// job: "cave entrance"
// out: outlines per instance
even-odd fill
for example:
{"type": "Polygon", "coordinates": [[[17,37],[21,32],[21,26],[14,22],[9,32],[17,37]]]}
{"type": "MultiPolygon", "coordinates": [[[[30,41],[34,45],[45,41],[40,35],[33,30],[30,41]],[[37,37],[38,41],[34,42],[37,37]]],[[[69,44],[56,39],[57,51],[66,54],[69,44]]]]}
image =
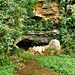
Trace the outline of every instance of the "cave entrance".
{"type": "Polygon", "coordinates": [[[18,43],[17,44],[18,47],[23,49],[28,50],[30,48],[28,47],[39,46],[44,46],[49,44],[44,42],[45,43],[43,43],[39,41],[35,42],[34,40],[25,39],[23,40],[18,43]]]}

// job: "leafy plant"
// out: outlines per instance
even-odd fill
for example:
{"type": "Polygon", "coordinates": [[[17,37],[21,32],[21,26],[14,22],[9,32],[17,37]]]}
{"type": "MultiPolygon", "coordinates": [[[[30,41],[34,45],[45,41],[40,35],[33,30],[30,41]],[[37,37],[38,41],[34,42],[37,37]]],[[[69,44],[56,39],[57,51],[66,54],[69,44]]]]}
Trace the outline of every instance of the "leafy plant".
{"type": "Polygon", "coordinates": [[[58,53],[58,50],[54,47],[49,46],[45,51],[45,54],[48,55],[55,55],[57,51],[58,53]]]}
{"type": "Polygon", "coordinates": [[[46,67],[54,69],[54,70],[59,72],[60,74],[61,75],[75,75],[75,69],[74,71],[75,66],[74,68],[75,62],[75,54],[71,54],[73,55],[64,55],[50,56],[41,56],[37,58],[37,59],[42,66],[46,66],[46,67]]]}
{"type": "Polygon", "coordinates": [[[10,58],[6,56],[0,55],[0,75],[14,75],[12,74],[17,75],[15,71],[14,70],[15,67],[10,60],[10,58]]]}
{"type": "Polygon", "coordinates": [[[3,52],[1,53],[9,51],[8,52],[9,54],[10,50],[14,49],[13,48],[13,45],[12,47],[14,40],[15,42],[16,38],[18,38],[20,35],[20,33],[16,32],[16,31],[11,29],[6,25],[0,25],[0,53],[3,52]]]}
{"type": "Polygon", "coordinates": [[[28,59],[37,57],[37,56],[30,54],[32,55],[22,53],[21,55],[20,53],[20,57],[28,59]]]}
{"type": "Polygon", "coordinates": [[[14,70],[14,66],[12,65],[8,65],[4,66],[0,66],[0,75],[17,75],[15,71],[14,70]]]}
{"type": "Polygon", "coordinates": [[[65,51],[71,52],[70,53],[74,51],[75,51],[75,43],[74,45],[75,38],[74,40],[75,35],[74,37],[75,32],[75,28],[73,27],[75,27],[74,23],[75,25],[75,20],[73,14],[72,16],[73,12],[72,11],[71,12],[72,8],[68,6],[70,2],[71,5],[70,1],[72,0],[65,1],[67,0],[61,0],[60,14],[61,12],[65,12],[65,13],[64,17],[62,14],[62,21],[59,20],[60,25],[59,30],[60,28],[60,38],[62,43],[62,47],[66,50],[65,51]],[[69,13],[69,11],[70,11],[70,12],[69,13]]]}

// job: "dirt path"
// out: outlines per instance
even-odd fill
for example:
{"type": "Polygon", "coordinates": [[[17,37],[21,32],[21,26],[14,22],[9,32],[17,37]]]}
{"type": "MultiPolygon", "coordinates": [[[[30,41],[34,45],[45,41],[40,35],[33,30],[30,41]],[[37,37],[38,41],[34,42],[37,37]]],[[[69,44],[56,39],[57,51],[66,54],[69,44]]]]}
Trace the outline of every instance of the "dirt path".
{"type": "Polygon", "coordinates": [[[18,75],[55,75],[57,73],[53,71],[49,68],[43,67],[42,68],[41,64],[40,64],[36,61],[38,60],[31,59],[27,60],[24,64],[25,64],[25,67],[22,69],[18,71],[18,75]]]}

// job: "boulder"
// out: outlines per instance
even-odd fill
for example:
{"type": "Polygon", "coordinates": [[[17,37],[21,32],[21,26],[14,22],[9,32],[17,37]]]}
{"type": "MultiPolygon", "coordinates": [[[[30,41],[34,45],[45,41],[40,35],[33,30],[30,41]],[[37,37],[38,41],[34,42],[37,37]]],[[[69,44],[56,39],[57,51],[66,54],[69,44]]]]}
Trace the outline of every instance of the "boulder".
{"type": "Polygon", "coordinates": [[[42,52],[46,51],[45,50],[43,46],[39,46],[35,47],[34,45],[33,50],[34,51],[40,53],[42,55],[44,54],[42,52]]]}
{"type": "Polygon", "coordinates": [[[50,47],[55,48],[60,52],[61,50],[61,46],[59,40],[55,39],[53,39],[53,41],[52,39],[48,45],[50,45],[50,47]]]}
{"type": "Polygon", "coordinates": [[[60,54],[61,50],[61,48],[59,40],[55,39],[54,39],[50,41],[48,45],[44,46],[34,46],[31,48],[29,48],[30,53],[35,54],[35,53],[39,53],[39,55],[51,55],[60,54]],[[55,48],[57,50],[52,49],[55,48]]]}

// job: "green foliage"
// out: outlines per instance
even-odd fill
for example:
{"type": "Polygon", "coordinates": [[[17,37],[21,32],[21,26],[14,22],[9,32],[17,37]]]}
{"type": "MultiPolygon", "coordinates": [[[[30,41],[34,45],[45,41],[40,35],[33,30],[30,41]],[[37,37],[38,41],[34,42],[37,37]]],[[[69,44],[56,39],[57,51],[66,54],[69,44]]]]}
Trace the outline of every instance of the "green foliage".
{"type": "Polygon", "coordinates": [[[0,55],[0,66],[3,66],[10,65],[10,62],[8,57],[0,55]]]}
{"type": "Polygon", "coordinates": [[[7,54],[9,55],[16,54],[16,53],[20,54],[22,52],[26,50],[22,49],[13,48],[13,50],[9,51],[11,52],[7,54]]]}
{"type": "Polygon", "coordinates": [[[35,3],[39,0],[34,1],[36,0],[17,0],[19,1],[13,0],[0,0],[0,53],[3,52],[7,52],[7,50],[9,54],[10,50],[13,50],[13,44],[16,39],[21,36],[21,35],[24,31],[26,33],[28,29],[27,28],[24,30],[23,31],[24,27],[23,29],[24,26],[22,20],[23,22],[24,18],[31,17],[32,14],[33,16],[33,8],[35,7],[35,3]]]}
{"type": "Polygon", "coordinates": [[[47,21],[43,19],[39,19],[38,17],[38,19],[34,18],[35,19],[29,18],[25,18],[23,22],[24,23],[24,27],[22,28],[23,32],[23,34],[27,33],[29,31],[41,31],[46,30],[44,31],[48,30],[52,29],[51,30],[53,29],[51,25],[51,20],[47,20],[47,21]],[[49,28],[50,28],[51,29],[49,29],[49,28]]]}
{"type": "Polygon", "coordinates": [[[59,51],[54,47],[53,48],[50,46],[46,49],[46,53],[47,52],[50,54],[55,55],[55,52],[59,51]]]}
{"type": "MultiPolygon", "coordinates": [[[[39,2],[37,1],[39,0],[25,0],[25,6],[27,9],[27,15],[31,17],[32,17],[34,6],[35,8],[35,3],[39,2]]],[[[22,2],[21,1],[21,3],[22,3],[22,2]]]]}
{"type": "Polygon", "coordinates": [[[1,6],[2,4],[6,5],[6,7],[4,6],[3,5],[1,11],[0,9],[1,19],[1,23],[3,23],[9,25],[9,28],[11,26],[15,26],[15,25],[19,26],[19,22],[18,17],[19,19],[21,15],[22,18],[21,14],[21,10],[23,12],[20,8],[22,7],[19,7],[18,3],[15,2],[15,0],[14,1],[10,0],[11,1],[3,0],[5,1],[1,2],[1,6]]]}
{"type": "Polygon", "coordinates": [[[70,4],[72,3],[71,0],[66,1],[66,0],[61,0],[61,8],[60,8],[60,14],[61,12],[65,12],[65,15],[64,16],[62,15],[62,20],[61,21],[59,19],[60,27],[59,28],[60,29],[60,39],[61,39],[62,47],[65,49],[65,51],[72,52],[72,51],[75,51],[75,43],[74,42],[75,42],[75,39],[74,38],[75,38],[75,35],[74,34],[75,34],[75,17],[72,14],[75,12],[71,12],[75,10],[72,10],[73,8],[72,9],[70,4]],[[71,3],[70,2],[71,2],[71,3]],[[70,4],[69,3],[70,3],[70,4]]]}
{"type": "Polygon", "coordinates": [[[20,27],[23,27],[23,25],[21,21],[21,18],[23,20],[24,18],[31,17],[33,15],[33,9],[35,7],[35,3],[38,2],[38,0],[18,0],[17,2],[16,0],[0,0],[0,9],[2,9],[0,10],[0,19],[1,20],[0,23],[6,24],[9,25],[9,27],[11,27],[11,28],[13,27],[16,28],[16,29],[20,27]],[[17,27],[17,28],[16,27],[17,27]]]}
{"type": "Polygon", "coordinates": [[[73,55],[64,55],[50,56],[41,56],[36,59],[40,62],[38,63],[41,63],[42,66],[46,66],[47,67],[52,68],[56,71],[60,72],[60,75],[75,75],[75,66],[74,68],[75,62],[75,54],[71,54],[73,55]]]}
{"type": "Polygon", "coordinates": [[[51,1],[53,0],[45,0],[46,3],[48,8],[50,8],[51,4],[51,1]]]}
{"type": "Polygon", "coordinates": [[[63,41],[62,45],[65,49],[66,50],[71,52],[72,50],[75,51],[74,48],[75,50],[75,43],[74,45],[75,40],[73,40],[72,36],[73,38],[74,34],[69,35],[69,34],[62,36],[62,41],[63,41]],[[65,40],[65,38],[66,38],[66,39],[65,40]]]}
{"type": "Polygon", "coordinates": [[[0,56],[0,75],[17,75],[15,71],[14,70],[15,66],[11,63],[13,62],[10,62],[9,58],[10,60],[10,58],[4,55],[5,56],[1,55],[0,56]]]}
{"type": "Polygon", "coordinates": [[[0,66],[0,75],[17,75],[14,70],[14,66],[12,65],[7,65],[5,66],[0,66]]]}
{"type": "Polygon", "coordinates": [[[36,57],[37,56],[30,54],[32,55],[22,53],[21,55],[20,53],[20,57],[28,59],[36,57]]]}
{"type": "Polygon", "coordinates": [[[6,25],[2,25],[1,23],[0,28],[0,53],[3,52],[7,52],[7,50],[9,54],[9,51],[13,49],[13,47],[12,46],[14,41],[19,37],[21,33],[18,33],[20,32],[13,30],[15,29],[11,29],[6,25]]]}
{"type": "Polygon", "coordinates": [[[74,45],[75,39],[74,40],[75,36],[74,33],[75,35],[74,23],[75,25],[74,17],[70,18],[64,17],[62,17],[62,21],[63,20],[61,24],[59,25],[61,25],[60,32],[62,44],[62,47],[66,49],[64,50],[70,51],[71,53],[72,50],[75,51],[75,43],[74,45]]]}
{"type": "MultiPolygon", "coordinates": [[[[12,40],[13,39],[13,41],[12,42],[10,42],[11,45],[4,45],[4,43],[3,43],[3,46],[1,46],[3,51],[5,48],[9,50],[12,49],[12,47],[11,48],[12,44],[13,44],[14,40],[13,38],[15,38],[16,39],[17,38],[15,34],[17,33],[17,31],[22,33],[23,34],[27,33],[28,31],[42,31],[42,30],[45,30],[46,31],[46,30],[51,30],[54,29],[55,27],[51,25],[51,21],[50,20],[45,21],[44,19],[37,19],[35,18],[33,19],[33,10],[35,8],[35,5],[38,2],[38,0],[18,0],[17,2],[16,0],[0,0],[0,2],[1,3],[0,6],[1,8],[0,9],[2,9],[0,10],[0,20],[1,20],[0,23],[2,26],[4,24],[9,26],[7,28],[9,28],[9,30],[11,30],[14,29],[15,32],[12,32],[13,34],[8,33],[10,34],[10,37],[11,37],[10,39],[12,40]],[[12,38],[12,36],[14,37],[12,38]],[[10,28],[12,28],[10,29],[10,28]],[[49,28],[51,28],[49,29],[49,28]],[[18,30],[16,31],[16,30],[18,30]],[[7,47],[7,46],[9,46],[7,47]],[[6,47],[4,48],[4,47],[6,47]],[[16,37],[16,38],[15,38],[16,37]],[[12,38],[12,39],[11,38],[12,38]],[[9,48],[8,48],[9,47],[9,48]],[[4,48],[4,49],[3,48],[4,48]]],[[[60,22],[60,24],[58,28],[60,29],[60,36],[53,36],[53,34],[50,35],[51,39],[55,39],[56,38],[58,39],[60,38],[61,41],[62,41],[63,44],[63,47],[66,47],[67,50],[69,50],[69,47],[68,47],[69,45],[64,46],[66,43],[64,42],[65,40],[67,41],[68,44],[68,41],[66,40],[68,38],[64,39],[65,36],[69,36],[70,34],[73,34],[74,35],[75,29],[72,28],[74,27],[75,19],[74,19],[73,15],[70,14],[70,13],[72,13],[72,12],[70,12],[70,10],[75,11],[70,8],[67,9],[67,6],[71,2],[71,0],[66,1],[66,0],[61,0],[60,5],[62,6],[60,7],[60,13],[64,12],[65,11],[66,12],[65,17],[64,16],[62,16],[62,21],[60,22]],[[63,31],[66,31],[66,32],[63,33],[63,31]],[[63,31],[62,30],[63,29],[63,31]],[[67,34],[68,33],[68,35],[67,34]],[[69,14],[70,14],[70,15],[69,14]],[[66,30],[67,30],[67,31],[66,30]],[[69,31],[68,30],[69,30],[69,31]],[[60,37],[61,36],[61,37],[60,37]]],[[[71,36],[69,38],[71,38],[72,40],[75,40],[73,39],[74,38],[74,36],[71,36]]],[[[73,47],[70,48],[74,49],[74,43],[72,43],[72,45],[73,47]]],[[[49,0],[46,0],[47,3],[50,3],[50,1],[49,0]]],[[[2,43],[0,43],[1,45],[2,43]]],[[[7,44],[6,42],[5,44],[7,44]]],[[[8,40],[7,38],[6,39],[8,40]]],[[[21,36],[21,35],[19,34],[21,36]]],[[[71,45],[71,43],[70,44],[71,45]]],[[[4,33],[3,33],[4,34],[4,33]]],[[[17,35],[18,36],[18,35],[17,35]]],[[[7,36],[6,37],[7,37],[7,36]]],[[[1,41],[2,42],[2,41],[1,41]]],[[[73,42],[73,41],[72,41],[73,42]]]]}
{"type": "MultiPolygon", "coordinates": [[[[38,1],[39,0],[0,0],[0,55],[1,53],[0,60],[0,75],[15,75],[13,74],[12,73],[14,68],[13,67],[10,63],[8,59],[9,58],[5,58],[5,53],[7,52],[9,54],[13,54],[18,53],[21,57],[29,59],[30,58],[34,57],[36,56],[32,55],[19,54],[19,52],[21,52],[24,50],[20,49],[18,50],[13,48],[13,44],[15,40],[23,34],[25,34],[29,31],[41,31],[45,30],[45,31],[49,30],[53,30],[55,28],[56,30],[56,27],[55,27],[51,25],[51,21],[49,20],[45,21],[44,19],[33,18],[33,9],[36,8],[35,5],[38,1]]],[[[50,39],[57,39],[55,38],[59,39],[59,37],[63,48],[64,48],[66,52],[67,51],[71,52],[73,50],[75,53],[75,28],[74,30],[75,24],[75,19],[74,15],[75,13],[73,13],[75,10],[75,9],[68,7],[67,9],[67,5],[72,1],[70,0],[61,0],[60,5],[61,6],[59,11],[61,12],[59,13],[65,12],[65,15],[62,16],[62,20],[59,20],[59,24],[57,28],[61,31],[59,36],[54,36],[51,32],[50,39]]],[[[74,65],[75,65],[74,63],[75,59],[74,60],[75,55],[71,56],[73,55],[68,56],[70,55],[64,56],[66,55],[61,55],[59,56],[52,56],[40,57],[39,60],[42,64],[43,65],[49,67],[54,68],[54,70],[58,71],[64,74],[64,75],[68,74],[69,75],[75,75],[74,65]]],[[[50,3],[47,2],[49,6],[50,8],[50,3]]],[[[45,1],[49,1],[49,2],[51,1],[47,0],[45,1]]],[[[50,49],[51,51],[51,48],[50,49]]]]}
{"type": "Polygon", "coordinates": [[[39,26],[38,25],[38,30],[42,31],[43,26],[41,22],[39,26]]]}
{"type": "Polygon", "coordinates": [[[22,29],[24,28],[22,27],[24,27],[22,20],[23,22],[24,18],[31,17],[33,14],[33,8],[35,7],[35,3],[39,0],[0,0],[0,56],[1,54],[0,59],[0,75],[14,75],[12,72],[13,68],[10,64],[10,62],[7,57],[6,59],[5,56],[6,54],[4,53],[8,53],[9,55],[12,54],[16,53],[20,54],[18,53],[24,51],[20,49],[21,50],[16,50],[13,48],[13,44],[16,39],[22,35],[20,34],[24,34],[22,33],[27,31],[22,29]]]}

